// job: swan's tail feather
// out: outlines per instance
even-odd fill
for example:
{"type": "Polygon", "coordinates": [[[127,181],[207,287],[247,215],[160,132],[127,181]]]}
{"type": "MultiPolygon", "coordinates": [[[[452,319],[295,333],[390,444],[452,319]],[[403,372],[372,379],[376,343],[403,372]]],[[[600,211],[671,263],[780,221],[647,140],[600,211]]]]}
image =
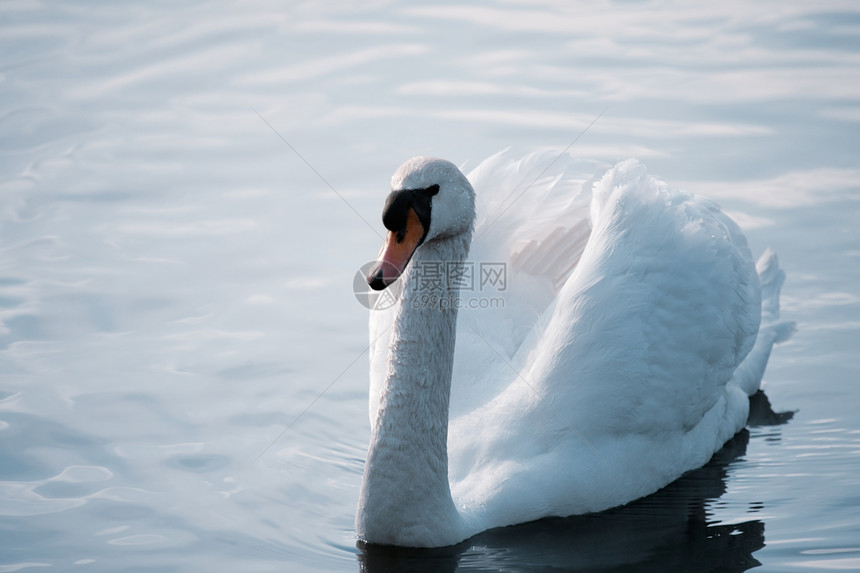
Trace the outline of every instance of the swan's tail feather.
{"type": "Polygon", "coordinates": [[[748,395],[754,394],[759,388],[773,345],[788,340],[796,330],[796,324],[791,321],[779,321],[780,310],[779,301],[780,291],[785,278],[785,273],[779,266],[777,255],[769,247],[758,260],[756,268],[761,286],[762,301],[761,306],[762,310],[761,323],[754,347],[735,372],[731,382],[737,385],[748,395]]]}
{"type": "Polygon", "coordinates": [[[762,312],[759,338],[763,336],[770,339],[772,344],[780,343],[789,339],[796,330],[796,324],[792,321],[780,321],[780,291],[785,279],[785,273],[779,266],[778,259],[775,252],[768,247],[759,259],[756,265],[756,269],[760,279],[762,298],[762,312]]]}
{"type": "Polygon", "coordinates": [[[780,291],[785,279],[785,273],[779,266],[777,254],[768,247],[756,263],[756,268],[760,281],[762,297],[762,323],[766,324],[774,322],[779,319],[779,297],[780,291]]]}
{"type": "Polygon", "coordinates": [[[767,326],[761,329],[760,331],[766,331],[770,337],[773,344],[778,344],[787,341],[797,330],[795,321],[780,321],[767,326]]]}

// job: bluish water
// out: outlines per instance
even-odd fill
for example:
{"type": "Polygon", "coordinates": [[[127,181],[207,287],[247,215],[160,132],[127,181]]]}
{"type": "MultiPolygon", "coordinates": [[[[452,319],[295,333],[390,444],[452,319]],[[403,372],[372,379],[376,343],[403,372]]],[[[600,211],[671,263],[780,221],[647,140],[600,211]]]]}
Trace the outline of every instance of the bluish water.
{"type": "Polygon", "coordinates": [[[394,564],[413,570],[682,569],[801,571],[860,568],[860,419],[857,415],[860,325],[860,10],[850,2],[591,3],[509,2],[425,6],[404,2],[349,3],[169,2],[47,4],[10,0],[0,3],[0,572],[41,567],[61,571],[372,571],[394,564]],[[706,467],[633,506],[594,516],[546,521],[482,534],[458,548],[429,552],[396,552],[356,546],[351,527],[367,440],[366,312],[351,295],[353,272],[378,252],[379,215],[391,172],[403,159],[418,154],[437,155],[470,166],[503,148],[567,147],[579,155],[608,162],[635,155],[671,184],[714,197],[741,223],[756,254],[771,246],[789,275],[783,291],[783,317],[799,323],[795,338],[775,350],[764,382],[769,409],[706,467]]]}

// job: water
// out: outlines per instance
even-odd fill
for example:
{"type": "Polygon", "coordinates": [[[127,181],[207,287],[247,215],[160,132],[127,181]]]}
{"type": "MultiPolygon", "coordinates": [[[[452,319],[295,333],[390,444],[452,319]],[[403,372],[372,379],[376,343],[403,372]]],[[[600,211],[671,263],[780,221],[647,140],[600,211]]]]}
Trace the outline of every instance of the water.
{"type": "Polygon", "coordinates": [[[61,571],[374,571],[393,564],[412,570],[688,569],[799,571],[860,568],[860,423],[856,414],[860,320],[860,12],[851,2],[793,3],[483,3],[456,5],[227,2],[43,3],[7,0],[0,5],[0,531],[0,572],[45,568],[61,571]],[[460,547],[428,553],[356,547],[351,525],[369,431],[366,410],[366,311],[351,296],[353,272],[379,249],[379,215],[389,176],[402,160],[416,154],[438,155],[471,166],[502,148],[564,147],[575,141],[575,153],[606,162],[636,155],[667,182],[715,197],[743,225],[755,253],[773,246],[789,276],[783,292],[783,317],[798,321],[799,334],[773,352],[765,390],[771,406],[705,468],[630,507],[594,516],[541,522],[482,534],[460,547]]]}

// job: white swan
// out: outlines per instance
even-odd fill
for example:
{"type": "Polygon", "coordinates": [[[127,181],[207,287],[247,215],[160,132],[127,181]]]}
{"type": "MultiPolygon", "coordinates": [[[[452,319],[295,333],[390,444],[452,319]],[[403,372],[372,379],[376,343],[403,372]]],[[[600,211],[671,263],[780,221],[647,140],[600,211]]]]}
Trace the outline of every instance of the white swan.
{"type": "Polygon", "coordinates": [[[649,494],[702,464],[746,423],[749,396],[757,389],[773,344],[790,336],[794,325],[777,322],[779,290],[784,276],[772,251],[765,252],[756,269],[740,228],[710,201],[666,188],[634,160],[617,164],[597,181],[572,178],[576,163],[566,156],[548,177],[541,171],[558,158],[544,151],[513,162],[503,153],[488,159],[470,175],[483,198],[477,226],[474,187],[455,165],[443,160],[420,157],[406,161],[395,173],[383,216],[388,238],[367,281],[380,290],[399,278],[403,291],[392,310],[371,312],[371,437],[356,516],[356,535],[365,542],[420,547],[452,545],[488,528],[607,509],[649,494]],[[506,263],[506,285],[491,275],[480,277],[481,263],[506,263]],[[476,273],[442,280],[445,268],[476,273]],[[492,299],[494,308],[470,308],[492,299]],[[472,260],[466,260],[475,227],[472,260]]]}

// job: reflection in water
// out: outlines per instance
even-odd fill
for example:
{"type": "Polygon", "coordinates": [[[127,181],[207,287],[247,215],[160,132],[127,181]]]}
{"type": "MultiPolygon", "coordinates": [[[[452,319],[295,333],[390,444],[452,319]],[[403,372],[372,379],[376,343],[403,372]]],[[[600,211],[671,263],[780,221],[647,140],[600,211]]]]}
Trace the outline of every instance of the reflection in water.
{"type": "MultiPolygon", "coordinates": [[[[525,524],[486,531],[456,546],[437,549],[412,549],[388,547],[359,543],[359,560],[362,572],[399,571],[424,571],[550,569],[560,568],[587,571],[703,571],[707,570],[742,571],[761,565],[752,555],[764,546],[764,523],[755,519],[740,523],[720,524],[709,520],[708,506],[725,492],[729,465],[745,454],[750,432],[743,430],[725,445],[706,466],[688,473],[662,490],[626,506],[596,514],[563,518],[551,518],[525,524]]],[[[751,398],[749,426],[781,425],[793,417],[793,412],[775,413],[761,390],[751,398]]]]}

